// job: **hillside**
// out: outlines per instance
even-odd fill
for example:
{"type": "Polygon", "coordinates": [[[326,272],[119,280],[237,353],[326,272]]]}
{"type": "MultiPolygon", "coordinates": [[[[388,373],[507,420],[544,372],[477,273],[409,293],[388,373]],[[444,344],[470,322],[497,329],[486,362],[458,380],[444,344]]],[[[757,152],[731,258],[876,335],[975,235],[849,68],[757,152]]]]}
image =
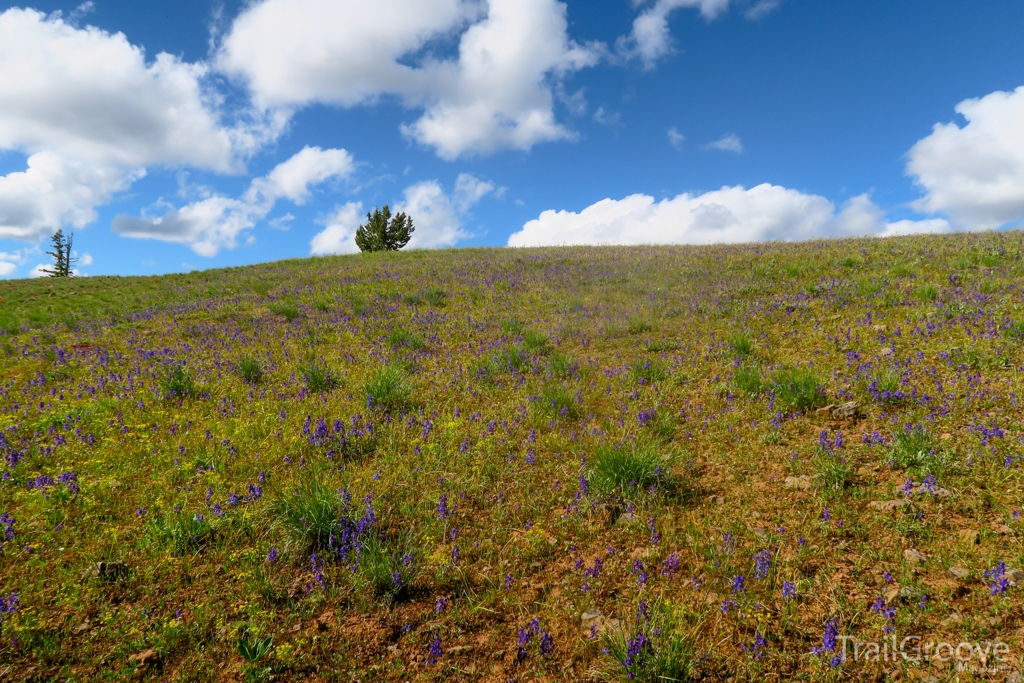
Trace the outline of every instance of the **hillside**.
{"type": "Polygon", "coordinates": [[[1021,668],[1024,590],[1023,507],[1024,233],[1006,233],[738,246],[461,250],[322,258],[176,276],[0,282],[0,681],[251,681],[862,680],[955,680],[953,649],[915,662],[913,643],[979,644],[961,664],[1005,677],[1021,668]],[[892,640],[910,640],[907,658],[868,658],[867,644],[892,640]]]}

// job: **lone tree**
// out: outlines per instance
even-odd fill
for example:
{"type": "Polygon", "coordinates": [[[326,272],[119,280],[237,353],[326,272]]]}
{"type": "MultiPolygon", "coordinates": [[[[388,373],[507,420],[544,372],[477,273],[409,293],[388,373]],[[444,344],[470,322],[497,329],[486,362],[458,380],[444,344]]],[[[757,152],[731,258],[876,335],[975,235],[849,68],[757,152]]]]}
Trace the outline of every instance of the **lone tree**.
{"type": "Polygon", "coordinates": [[[382,210],[376,208],[372,214],[367,214],[368,223],[359,227],[356,233],[355,241],[361,252],[396,251],[404,247],[409,241],[414,230],[412,219],[404,213],[399,213],[392,217],[389,206],[385,205],[382,210]]]}
{"type": "Polygon", "coordinates": [[[61,228],[51,238],[52,251],[45,252],[54,258],[54,266],[50,269],[42,269],[42,272],[51,277],[69,277],[73,275],[72,269],[79,259],[72,257],[73,232],[65,237],[61,228]]]}

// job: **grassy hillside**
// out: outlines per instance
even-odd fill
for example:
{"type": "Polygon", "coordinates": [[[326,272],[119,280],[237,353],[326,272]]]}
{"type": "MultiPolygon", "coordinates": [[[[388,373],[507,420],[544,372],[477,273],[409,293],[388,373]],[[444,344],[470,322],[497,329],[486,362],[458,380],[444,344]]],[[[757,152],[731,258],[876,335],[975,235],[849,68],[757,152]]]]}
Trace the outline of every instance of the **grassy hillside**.
{"type": "Polygon", "coordinates": [[[1013,233],[701,248],[594,248],[423,252],[303,260],[178,276],[0,282],[0,681],[255,681],[858,680],[955,679],[955,660],[913,661],[914,642],[1002,642],[984,661],[1005,675],[1020,668],[1024,614],[1022,352],[1024,348],[1024,234],[1013,233]],[[851,645],[894,636],[911,640],[908,660],[869,661],[851,645]]]}

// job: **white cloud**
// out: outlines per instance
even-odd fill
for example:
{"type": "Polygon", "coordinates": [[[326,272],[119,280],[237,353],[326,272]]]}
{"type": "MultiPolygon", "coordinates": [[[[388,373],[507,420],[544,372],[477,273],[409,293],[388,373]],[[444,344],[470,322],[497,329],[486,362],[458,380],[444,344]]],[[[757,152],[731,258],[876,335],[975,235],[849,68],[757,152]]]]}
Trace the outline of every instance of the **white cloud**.
{"type": "Polygon", "coordinates": [[[70,159],[51,152],[39,152],[28,157],[26,171],[14,172],[0,178],[0,237],[35,241],[55,231],[62,226],[81,228],[97,219],[95,207],[109,201],[115,193],[127,189],[132,182],[145,174],[140,170],[130,171],[123,168],[70,159]]]}
{"type": "Polygon", "coordinates": [[[325,229],[316,235],[311,241],[311,255],[317,256],[324,255],[358,253],[359,249],[354,241],[356,232],[362,221],[362,204],[351,202],[339,207],[324,223],[325,229]]]}
{"type": "Polygon", "coordinates": [[[6,277],[14,274],[17,269],[17,263],[5,259],[9,254],[0,253],[0,276],[6,277]]]}
{"type": "Polygon", "coordinates": [[[397,96],[407,107],[424,110],[421,118],[401,128],[406,137],[435,149],[443,159],[507,149],[527,150],[541,142],[574,138],[573,133],[555,120],[553,87],[569,73],[597,63],[603,50],[597,45],[582,46],[567,38],[566,6],[556,0],[382,0],[370,4],[357,0],[265,0],[249,7],[236,19],[218,54],[218,67],[247,81],[259,103],[266,107],[285,111],[317,102],[349,107],[376,102],[380,97],[397,96]],[[430,50],[439,40],[459,38],[458,59],[436,58],[430,50]]]}
{"type": "Polygon", "coordinates": [[[323,150],[317,147],[306,147],[288,160],[278,165],[265,177],[254,179],[241,199],[235,199],[219,195],[214,195],[177,209],[172,209],[160,217],[115,216],[113,223],[113,231],[128,237],[154,239],[169,242],[187,244],[200,256],[214,257],[222,248],[234,248],[240,235],[268,215],[278,199],[286,198],[301,205],[308,197],[310,188],[332,178],[349,177],[355,166],[348,151],[335,149],[323,150]]]}
{"type": "Polygon", "coordinates": [[[753,188],[729,187],[699,195],[684,194],[657,202],[648,195],[636,194],[620,200],[605,199],[578,212],[546,211],[509,238],[508,246],[550,246],[568,244],[701,244],[810,239],[823,236],[884,235],[913,231],[943,231],[949,229],[948,223],[924,221],[922,225],[907,221],[895,224],[885,224],[883,212],[865,195],[851,199],[837,214],[834,204],[823,197],[763,183],[753,188]]]}
{"type": "Polygon", "coordinates": [[[29,277],[34,278],[39,278],[48,276],[46,269],[52,268],[54,264],[37,264],[29,273],[29,277]]]}
{"type": "Polygon", "coordinates": [[[744,149],[740,138],[734,134],[725,134],[722,138],[704,145],[704,149],[708,149],[733,152],[741,155],[744,149]]]}
{"type": "Polygon", "coordinates": [[[78,261],[79,265],[84,266],[88,266],[93,264],[94,260],[90,253],[85,253],[80,256],[78,261]]]}
{"type": "Polygon", "coordinates": [[[35,241],[63,225],[81,227],[96,219],[95,209],[143,175],[145,168],[154,165],[187,165],[219,172],[240,172],[239,152],[253,149],[283,124],[279,117],[273,127],[222,127],[214,101],[202,85],[208,69],[162,52],[149,62],[141,48],[129,43],[124,34],[111,34],[93,27],[78,28],[73,24],[91,8],[86,2],[65,21],[59,14],[47,16],[35,10],[9,9],[0,14],[0,150],[17,151],[28,156],[27,170],[0,177],[0,236],[35,241]]]}
{"type": "MultiPolygon", "coordinates": [[[[484,197],[496,191],[493,185],[467,174],[460,174],[457,179],[453,193],[449,197],[437,181],[428,181],[415,184],[405,189],[402,201],[392,207],[393,213],[405,212],[413,219],[415,229],[408,245],[410,249],[420,249],[449,247],[470,236],[462,227],[471,207],[484,197]]],[[[326,227],[311,240],[311,255],[354,253],[358,251],[354,241],[355,233],[362,221],[362,204],[349,203],[337,209],[324,223],[326,227]]]]}
{"type": "Polygon", "coordinates": [[[677,150],[681,151],[686,138],[685,136],[681,134],[675,126],[674,126],[669,129],[667,133],[670,144],[677,150]]]}
{"type": "Polygon", "coordinates": [[[621,118],[621,113],[617,112],[609,112],[603,107],[599,107],[595,112],[593,116],[594,121],[602,125],[614,126],[618,124],[621,118]]]}
{"type": "Polygon", "coordinates": [[[757,21],[766,17],[777,9],[781,5],[781,0],[759,0],[756,4],[749,8],[744,14],[745,18],[752,21],[757,21]]]}
{"type": "Polygon", "coordinates": [[[1024,219],[1024,85],[1011,92],[994,92],[979,99],[969,99],[959,103],[955,108],[968,122],[963,128],[954,123],[935,125],[932,134],[921,140],[910,150],[907,171],[926,192],[926,196],[913,204],[916,210],[929,213],[943,213],[949,216],[957,226],[973,230],[992,229],[1024,219]]]}
{"type": "MultiPolygon", "coordinates": [[[[656,0],[653,6],[643,11],[634,21],[631,34],[619,40],[617,46],[619,53],[628,57],[636,57],[642,60],[646,68],[653,68],[658,59],[673,51],[668,19],[670,14],[679,8],[690,8],[699,9],[703,17],[709,22],[728,10],[730,0],[656,0]]],[[[644,5],[646,0],[634,0],[634,5],[644,5]]]]}

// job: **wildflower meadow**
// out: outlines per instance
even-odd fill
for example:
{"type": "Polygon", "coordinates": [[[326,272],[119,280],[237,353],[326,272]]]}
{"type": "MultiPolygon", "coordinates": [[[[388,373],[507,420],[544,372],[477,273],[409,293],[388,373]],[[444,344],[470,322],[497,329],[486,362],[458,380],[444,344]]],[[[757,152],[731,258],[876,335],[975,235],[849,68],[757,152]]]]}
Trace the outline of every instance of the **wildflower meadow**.
{"type": "Polygon", "coordinates": [[[1024,648],[1024,416],[1024,234],[1004,232],[729,246],[448,250],[328,257],[153,278],[72,278],[0,283],[0,681],[774,681],[1018,680],[1024,648]]]}

